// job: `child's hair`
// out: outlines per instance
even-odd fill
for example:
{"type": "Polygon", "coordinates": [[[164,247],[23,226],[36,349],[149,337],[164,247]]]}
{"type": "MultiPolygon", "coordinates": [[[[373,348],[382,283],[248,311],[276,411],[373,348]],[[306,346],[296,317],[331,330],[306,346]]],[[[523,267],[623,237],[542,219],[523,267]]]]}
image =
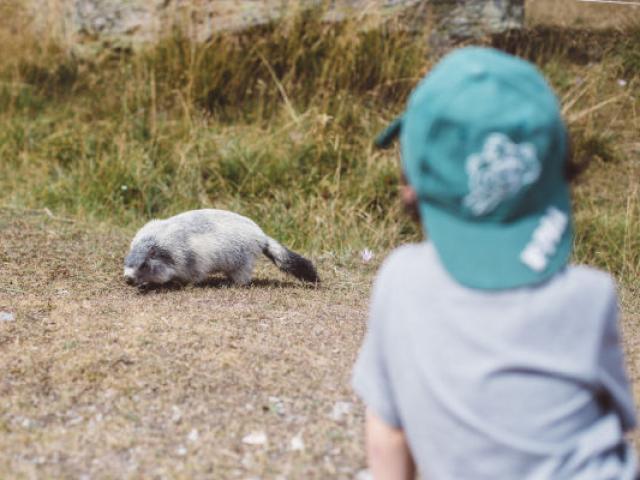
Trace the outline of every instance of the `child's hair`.
{"type": "Polygon", "coordinates": [[[580,158],[578,158],[573,147],[573,141],[571,136],[569,134],[567,144],[567,156],[565,162],[565,179],[570,183],[575,183],[587,169],[591,163],[592,157],[587,155],[580,158]]]}

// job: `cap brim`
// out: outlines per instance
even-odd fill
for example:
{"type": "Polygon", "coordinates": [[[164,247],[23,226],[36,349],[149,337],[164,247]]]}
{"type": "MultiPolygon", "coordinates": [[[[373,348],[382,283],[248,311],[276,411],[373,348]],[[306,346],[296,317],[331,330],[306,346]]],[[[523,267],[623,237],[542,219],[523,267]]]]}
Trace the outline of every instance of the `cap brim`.
{"type": "Polygon", "coordinates": [[[572,245],[572,224],[570,216],[570,200],[567,188],[563,187],[554,198],[550,199],[544,210],[509,223],[497,223],[479,222],[459,217],[440,207],[421,202],[420,211],[427,234],[434,245],[445,268],[459,283],[472,288],[491,290],[509,289],[542,283],[567,265],[570,256],[572,245]],[[548,208],[553,206],[568,215],[568,222],[555,251],[548,258],[548,263],[544,269],[536,271],[526,265],[519,257],[532,240],[533,236],[548,208]]]}
{"type": "Polygon", "coordinates": [[[379,148],[389,148],[393,142],[399,135],[402,127],[403,118],[404,117],[400,116],[393,121],[386,129],[377,136],[374,142],[374,145],[379,148]]]}

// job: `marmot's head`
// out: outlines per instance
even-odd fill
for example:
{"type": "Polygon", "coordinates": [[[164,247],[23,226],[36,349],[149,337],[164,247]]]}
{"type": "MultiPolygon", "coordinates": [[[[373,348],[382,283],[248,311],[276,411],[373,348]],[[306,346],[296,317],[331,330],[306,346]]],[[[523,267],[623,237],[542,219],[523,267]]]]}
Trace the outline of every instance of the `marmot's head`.
{"type": "Polygon", "coordinates": [[[172,280],[176,275],[175,264],[175,260],[168,249],[164,248],[160,245],[152,238],[143,238],[133,243],[125,260],[124,271],[124,275],[125,281],[129,284],[138,286],[164,284],[172,280]]]}

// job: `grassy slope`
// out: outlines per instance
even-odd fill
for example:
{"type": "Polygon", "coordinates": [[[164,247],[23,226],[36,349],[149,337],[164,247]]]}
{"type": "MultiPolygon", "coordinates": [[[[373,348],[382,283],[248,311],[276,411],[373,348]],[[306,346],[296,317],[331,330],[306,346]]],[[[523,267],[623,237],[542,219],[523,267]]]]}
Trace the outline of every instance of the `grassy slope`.
{"type": "MultiPolygon", "coordinates": [[[[358,32],[357,25],[322,25],[311,15],[271,27],[258,28],[241,36],[222,36],[206,45],[195,45],[176,35],[148,52],[99,59],[92,63],[75,61],[53,43],[10,33],[18,20],[0,29],[5,51],[0,62],[0,206],[47,208],[59,214],[124,226],[132,231],[146,219],[204,206],[233,209],[258,219],[269,233],[304,251],[345,253],[367,247],[380,251],[419,236],[417,228],[400,215],[396,202],[397,152],[375,152],[370,140],[401,109],[408,92],[431,64],[424,40],[393,29],[358,32]]],[[[580,156],[596,156],[596,165],[578,192],[578,259],[607,267],[626,279],[635,277],[640,269],[640,238],[635,185],[631,180],[638,172],[637,115],[640,61],[635,46],[640,35],[638,27],[614,34],[537,26],[522,37],[493,41],[538,62],[562,96],[580,156]],[[621,78],[628,82],[624,89],[617,84],[621,78]]],[[[549,1],[531,3],[532,22],[549,17],[549,1]]],[[[556,13],[564,21],[566,10],[556,13]]]]}

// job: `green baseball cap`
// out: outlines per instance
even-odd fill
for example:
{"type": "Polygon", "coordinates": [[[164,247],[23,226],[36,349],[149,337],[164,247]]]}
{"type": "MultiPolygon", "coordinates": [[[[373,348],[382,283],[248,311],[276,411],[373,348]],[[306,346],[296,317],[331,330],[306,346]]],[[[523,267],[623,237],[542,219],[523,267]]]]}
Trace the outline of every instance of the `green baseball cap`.
{"type": "Polygon", "coordinates": [[[466,47],[455,51],[440,61],[411,94],[405,112],[376,139],[377,146],[387,147],[399,134],[403,169],[408,182],[416,191],[423,225],[445,268],[459,283],[474,288],[492,290],[514,288],[543,282],[566,265],[571,252],[572,232],[570,193],[564,174],[564,165],[568,149],[566,128],[562,119],[558,100],[540,72],[529,62],[490,48],[466,47]]]}

